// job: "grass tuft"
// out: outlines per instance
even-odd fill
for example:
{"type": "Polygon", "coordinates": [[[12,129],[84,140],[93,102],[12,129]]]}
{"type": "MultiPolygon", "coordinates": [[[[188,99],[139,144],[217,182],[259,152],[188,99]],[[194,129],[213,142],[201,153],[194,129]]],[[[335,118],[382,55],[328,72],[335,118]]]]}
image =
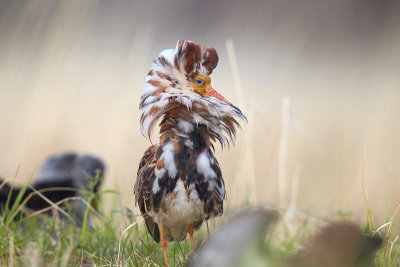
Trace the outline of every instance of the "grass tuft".
{"type": "MultiPolygon", "coordinates": [[[[94,215],[92,225],[88,224],[87,215],[97,212],[89,205],[85,213],[84,227],[78,229],[72,220],[60,220],[59,215],[61,211],[58,206],[64,202],[52,203],[51,207],[42,212],[34,212],[20,219],[19,213],[24,210],[25,201],[18,197],[12,208],[6,210],[0,223],[0,265],[5,266],[118,266],[164,266],[161,244],[154,242],[146,230],[141,216],[127,208],[118,208],[115,203],[111,210],[106,210],[104,207],[94,215]],[[54,216],[48,216],[50,210],[54,216]]],[[[271,253],[271,257],[275,259],[293,256],[312,232],[309,221],[313,219],[307,215],[304,220],[295,227],[286,222],[282,222],[280,226],[281,230],[267,233],[264,240],[265,246],[271,253]]],[[[394,221],[400,209],[400,205],[386,223],[376,229],[372,219],[373,215],[369,205],[367,195],[365,194],[367,217],[366,233],[380,235],[384,240],[384,244],[377,254],[375,260],[376,266],[398,266],[400,253],[399,238],[393,231],[394,221]]],[[[185,266],[190,262],[192,255],[190,242],[187,238],[184,242],[176,243],[168,243],[168,257],[170,266],[185,266]]],[[[203,226],[195,235],[196,246],[197,250],[207,238],[215,229],[215,221],[210,221],[209,227],[203,226]]],[[[83,192],[83,199],[74,199],[88,203],[95,203],[94,199],[109,193],[117,194],[115,191],[106,190],[100,192],[96,195],[89,192],[83,192]]],[[[24,188],[28,187],[27,183],[24,188]]]]}

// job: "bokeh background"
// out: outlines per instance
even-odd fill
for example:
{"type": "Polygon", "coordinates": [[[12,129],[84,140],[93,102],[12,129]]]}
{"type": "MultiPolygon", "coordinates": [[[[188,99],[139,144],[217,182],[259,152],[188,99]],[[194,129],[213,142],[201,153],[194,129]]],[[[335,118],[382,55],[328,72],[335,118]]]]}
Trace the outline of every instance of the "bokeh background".
{"type": "Polygon", "coordinates": [[[22,184],[36,172],[41,162],[49,155],[67,151],[77,151],[101,156],[108,165],[107,177],[103,188],[120,191],[120,205],[134,208],[132,192],[138,164],[144,151],[151,143],[140,134],[138,106],[144,79],[153,59],[164,49],[173,48],[179,39],[189,39],[216,48],[220,56],[220,63],[212,76],[214,88],[245,111],[250,120],[239,133],[236,144],[228,151],[217,147],[217,153],[227,185],[229,208],[252,204],[286,205],[295,199],[297,208],[319,217],[334,217],[338,213],[348,213],[361,222],[365,220],[362,180],[364,176],[368,198],[377,221],[382,223],[385,216],[393,213],[400,201],[400,2],[387,0],[309,0],[227,1],[197,0],[173,1],[130,0],[122,1],[96,0],[12,1],[0,0],[0,176],[16,178],[14,184],[22,184]]]}

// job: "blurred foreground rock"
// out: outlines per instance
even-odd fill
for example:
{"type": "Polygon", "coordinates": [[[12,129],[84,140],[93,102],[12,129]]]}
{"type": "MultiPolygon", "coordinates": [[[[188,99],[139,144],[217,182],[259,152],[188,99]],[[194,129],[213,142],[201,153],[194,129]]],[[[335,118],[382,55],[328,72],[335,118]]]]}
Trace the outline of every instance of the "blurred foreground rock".
{"type": "Polygon", "coordinates": [[[373,261],[376,251],[383,241],[380,238],[363,235],[358,225],[350,222],[333,222],[322,228],[314,235],[305,242],[302,249],[298,251],[296,255],[286,258],[280,258],[273,254],[265,244],[266,234],[273,224],[277,222],[278,216],[278,212],[274,210],[257,209],[243,211],[235,215],[225,223],[221,225],[209,239],[204,244],[200,249],[190,266],[195,267],[229,267],[249,266],[256,267],[260,266],[281,267],[355,267],[374,266],[373,261]]]}
{"type": "Polygon", "coordinates": [[[274,210],[257,209],[255,210],[248,210],[240,212],[235,215],[222,225],[214,232],[200,249],[194,260],[190,266],[195,267],[205,267],[252,266],[267,266],[265,254],[263,250],[263,244],[265,235],[268,230],[279,218],[278,212],[274,210]]]}

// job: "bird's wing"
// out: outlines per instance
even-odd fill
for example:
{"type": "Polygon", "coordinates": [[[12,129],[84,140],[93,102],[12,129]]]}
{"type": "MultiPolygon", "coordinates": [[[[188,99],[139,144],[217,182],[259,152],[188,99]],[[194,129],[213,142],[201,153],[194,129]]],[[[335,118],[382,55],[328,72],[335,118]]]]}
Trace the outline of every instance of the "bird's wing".
{"type": "Polygon", "coordinates": [[[148,230],[151,235],[156,242],[160,242],[160,235],[159,228],[156,222],[148,215],[148,211],[152,209],[152,193],[152,189],[155,177],[154,171],[156,164],[156,159],[155,155],[159,145],[153,145],[147,149],[139,165],[137,177],[136,182],[134,188],[135,199],[135,203],[139,206],[140,211],[143,216],[148,230]]]}
{"type": "Polygon", "coordinates": [[[206,219],[222,215],[223,211],[223,202],[225,198],[225,186],[220,167],[218,162],[210,151],[208,155],[210,162],[210,167],[215,174],[215,177],[211,178],[206,177],[202,174],[199,174],[194,164],[187,171],[190,178],[189,183],[195,183],[195,188],[201,201],[203,202],[203,208],[206,215],[206,219]]]}
{"type": "Polygon", "coordinates": [[[210,183],[214,183],[214,185],[210,188],[213,188],[211,195],[211,199],[209,201],[205,202],[205,206],[204,208],[207,215],[212,217],[221,216],[223,213],[223,202],[225,198],[226,193],[225,192],[225,187],[224,182],[219,164],[215,157],[214,159],[213,157],[213,164],[211,164],[211,168],[213,169],[216,174],[216,178],[211,180],[210,183]]]}

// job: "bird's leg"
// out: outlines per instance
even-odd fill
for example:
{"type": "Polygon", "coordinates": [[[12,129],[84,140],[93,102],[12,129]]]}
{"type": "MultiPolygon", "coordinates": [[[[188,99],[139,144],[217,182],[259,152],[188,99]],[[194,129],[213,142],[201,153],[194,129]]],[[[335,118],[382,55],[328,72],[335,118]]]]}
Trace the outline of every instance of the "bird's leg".
{"type": "Polygon", "coordinates": [[[195,255],[194,244],[193,238],[194,230],[194,225],[195,224],[191,223],[188,229],[188,231],[191,243],[193,253],[193,257],[195,255]]]}
{"type": "Polygon", "coordinates": [[[166,266],[168,266],[167,253],[167,242],[165,238],[164,231],[164,226],[161,226],[161,243],[163,250],[164,259],[166,266]]]}

